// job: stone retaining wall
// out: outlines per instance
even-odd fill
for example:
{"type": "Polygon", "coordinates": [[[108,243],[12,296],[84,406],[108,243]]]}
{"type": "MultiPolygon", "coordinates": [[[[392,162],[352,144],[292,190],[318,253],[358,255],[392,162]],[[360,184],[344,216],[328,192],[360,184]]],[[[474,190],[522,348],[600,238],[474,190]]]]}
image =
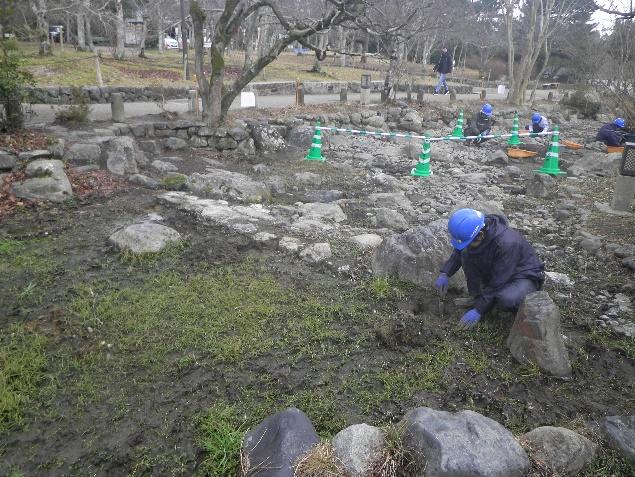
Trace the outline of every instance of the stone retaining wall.
{"type": "MultiPolygon", "coordinates": [[[[28,102],[35,104],[59,104],[64,105],[71,104],[74,99],[74,95],[78,93],[91,103],[108,103],[112,93],[121,93],[125,102],[160,102],[164,100],[187,99],[189,87],[139,87],[109,86],[105,87],[89,86],[78,88],[74,88],[66,86],[52,86],[50,87],[34,87],[28,88],[28,102]]],[[[257,96],[278,95],[295,95],[295,82],[289,82],[278,82],[252,83],[246,87],[244,91],[254,91],[257,96]]],[[[305,94],[337,94],[346,82],[304,82],[305,94]]],[[[473,87],[465,85],[451,85],[452,89],[460,94],[472,93],[473,87]]],[[[371,85],[374,92],[379,92],[383,86],[383,81],[373,81],[371,85]]],[[[359,92],[360,88],[359,82],[347,83],[351,92],[359,92]]],[[[424,86],[426,93],[432,93],[434,86],[424,86]]],[[[406,85],[399,85],[399,91],[406,91],[406,85]]],[[[413,95],[417,91],[420,85],[413,85],[413,95]]]]}

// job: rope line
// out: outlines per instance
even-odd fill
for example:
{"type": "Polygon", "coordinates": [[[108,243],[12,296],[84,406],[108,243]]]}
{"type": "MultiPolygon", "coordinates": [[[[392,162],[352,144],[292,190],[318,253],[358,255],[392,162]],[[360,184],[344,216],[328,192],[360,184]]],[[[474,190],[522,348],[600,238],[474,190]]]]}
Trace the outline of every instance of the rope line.
{"type": "MultiPolygon", "coordinates": [[[[420,139],[427,140],[431,142],[440,141],[450,141],[457,140],[459,141],[473,139],[483,139],[506,138],[514,136],[514,134],[496,134],[486,135],[466,136],[456,137],[452,136],[430,137],[409,133],[402,133],[375,131],[371,131],[330,127],[316,126],[315,129],[318,130],[330,132],[341,132],[356,135],[367,136],[365,135],[392,137],[400,137],[412,139],[420,139]]],[[[518,133],[517,137],[534,137],[545,136],[554,134],[554,130],[549,132],[531,133],[518,133]]]]}

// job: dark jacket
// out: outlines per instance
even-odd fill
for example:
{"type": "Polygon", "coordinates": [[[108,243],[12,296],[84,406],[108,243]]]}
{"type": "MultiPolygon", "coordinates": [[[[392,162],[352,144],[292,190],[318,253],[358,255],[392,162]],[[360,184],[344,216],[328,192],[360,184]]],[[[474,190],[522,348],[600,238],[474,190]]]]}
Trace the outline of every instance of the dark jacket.
{"type": "Polygon", "coordinates": [[[607,146],[620,146],[624,141],[624,130],[615,125],[611,123],[607,123],[601,127],[596,136],[596,141],[600,141],[604,142],[607,146]]]}
{"type": "Polygon", "coordinates": [[[483,113],[479,111],[472,117],[468,124],[468,126],[465,130],[465,135],[477,135],[490,130],[495,122],[492,116],[488,116],[483,113]]]}
{"type": "Polygon", "coordinates": [[[486,234],[482,243],[476,248],[467,247],[461,251],[454,250],[453,254],[443,266],[441,271],[449,276],[453,275],[462,267],[465,274],[470,295],[475,297],[474,306],[480,313],[485,313],[493,307],[497,292],[510,282],[517,279],[532,279],[540,286],[544,280],[544,265],[537,256],[533,248],[519,232],[509,227],[504,217],[497,215],[486,215],[486,234]]]}
{"type": "Polygon", "coordinates": [[[447,74],[452,72],[453,64],[451,55],[447,52],[443,53],[443,51],[438,62],[434,67],[434,71],[441,73],[447,74]]]}

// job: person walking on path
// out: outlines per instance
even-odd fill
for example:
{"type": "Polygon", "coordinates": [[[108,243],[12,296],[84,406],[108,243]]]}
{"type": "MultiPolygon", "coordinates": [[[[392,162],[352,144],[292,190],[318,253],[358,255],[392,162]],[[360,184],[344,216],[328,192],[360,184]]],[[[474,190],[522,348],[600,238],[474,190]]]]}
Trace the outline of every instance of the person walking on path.
{"type": "Polygon", "coordinates": [[[435,287],[444,295],[449,288],[449,279],[462,267],[466,278],[468,292],[474,299],[473,308],[466,312],[460,320],[459,327],[469,329],[476,325],[482,316],[496,305],[503,310],[516,311],[527,294],[541,290],[545,277],[543,262],[538,258],[534,249],[519,232],[509,227],[507,221],[503,216],[494,214],[488,215],[474,209],[466,208],[455,211],[449,219],[448,228],[454,252],[441,268],[440,274],[435,283],[435,287]]]}
{"type": "Polygon", "coordinates": [[[445,95],[449,94],[449,88],[446,82],[446,75],[451,73],[453,68],[453,63],[451,55],[448,52],[447,47],[443,46],[441,55],[438,62],[432,70],[439,73],[439,80],[434,92],[435,95],[439,94],[441,87],[443,86],[445,90],[445,95]]]}

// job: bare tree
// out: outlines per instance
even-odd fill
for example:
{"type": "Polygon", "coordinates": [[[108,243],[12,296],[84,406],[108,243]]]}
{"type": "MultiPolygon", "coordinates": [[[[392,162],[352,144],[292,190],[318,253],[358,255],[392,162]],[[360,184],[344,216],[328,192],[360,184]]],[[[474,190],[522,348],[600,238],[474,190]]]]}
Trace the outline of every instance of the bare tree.
{"type": "Polygon", "coordinates": [[[314,20],[297,18],[286,12],[275,0],[226,0],[214,27],[210,51],[210,62],[211,70],[208,76],[204,69],[204,30],[209,13],[204,12],[197,0],[191,0],[190,11],[194,27],[194,38],[199,89],[203,102],[203,117],[210,125],[215,126],[223,121],[233,101],[246,85],[266,66],[276,59],[292,43],[297,42],[317,52],[318,47],[310,43],[308,38],[354,17],[363,3],[358,0],[325,0],[328,7],[320,18],[314,20]],[[240,26],[251,14],[266,11],[275,16],[281,31],[268,47],[263,49],[256,60],[244,65],[237,79],[229,86],[224,89],[225,65],[225,50],[240,31],[240,26]]]}
{"type": "Polygon", "coordinates": [[[116,11],[115,22],[115,44],[114,57],[119,60],[124,59],[125,55],[125,28],[123,6],[123,0],[115,0],[116,11]]]}
{"type": "Polygon", "coordinates": [[[528,0],[524,5],[523,14],[521,18],[526,31],[519,39],[522,43],[520,50],[523,54],[517,67],[513,64],[516,48],[514,41],[514,12],[515,4],[509,0],[505,0],[505,19],[507,28],[508,50],[508,67],[510,82],[509,101],[514,104],[523,104],[526,91],[539,55],[545,49],[545,44],[562,25],[565,20],[573,11],[573,7],[582,0],[528,0]]]}

